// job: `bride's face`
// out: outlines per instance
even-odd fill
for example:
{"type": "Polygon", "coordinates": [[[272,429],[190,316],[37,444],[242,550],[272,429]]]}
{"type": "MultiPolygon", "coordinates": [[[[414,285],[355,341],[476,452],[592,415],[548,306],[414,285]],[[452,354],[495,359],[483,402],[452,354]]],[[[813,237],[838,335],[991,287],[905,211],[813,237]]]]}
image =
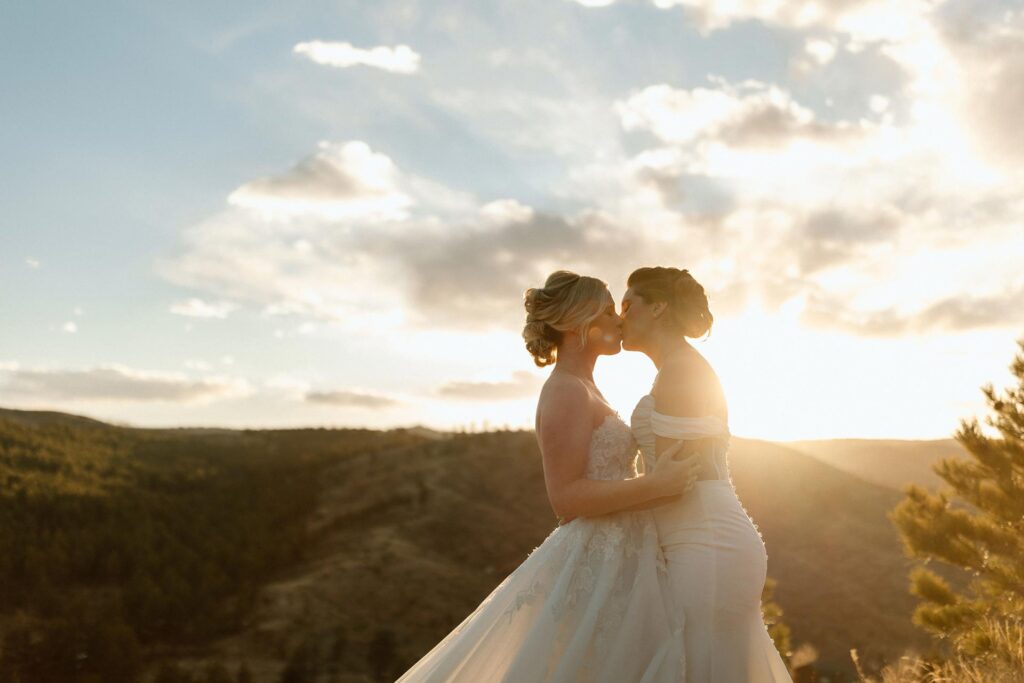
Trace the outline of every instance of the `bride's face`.
{"type": "Polygon", "coordinates": [[[622,305],[622,347],[627,350],[636,351],[641,351],[645,348],[647,341],[651,336],[655,327],[656,319],[652,310],[653,306],[645,301],[643,297],[635,293],[631,287],[623,294],[622,305]]]}
{"type": "Polygon", "coordinates": [[[587,345],[597,351],[598,355],[610,355],[617,354],[621,350],[622,336],[621,327],[622,321],[615,309],[615,304],[610,294],[606,293],[606,304],[604,309],[591,324],[587,333],[587,345]]]}

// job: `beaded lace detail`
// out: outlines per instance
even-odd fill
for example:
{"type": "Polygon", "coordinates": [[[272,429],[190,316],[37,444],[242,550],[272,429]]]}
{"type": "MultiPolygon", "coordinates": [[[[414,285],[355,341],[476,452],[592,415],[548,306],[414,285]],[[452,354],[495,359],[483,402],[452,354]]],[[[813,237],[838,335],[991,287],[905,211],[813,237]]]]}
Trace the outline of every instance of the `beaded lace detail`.
{"type": "MultiPolygon", "coordinates": [[[[595,585],[607,566],[625,563],[634,566],[642,552],[656,552],[655,560],[658,574],[667,578],[667,564],[657,540],[657,532],[647,511],[614,513],[595,518],[578,518],[566,525],[557,527],[534,552],[541,547],[559,556],[558,561],[548,561],[533,578],[528,589],[519,592],[505,614],[510,619],[524,605],[546,598],[551,582],[541,574],[569,572],[567,587],[549,606],[556,620],[594,592],[595,585]]],[[[622,480],[638,476],[636,443],[631,430],[617,414],[610,414],[592,433],[586,474],[589,480],[622,480]]],[[[625,608],[623,600],[627,597],[633,581],[632,571],[617,574],[611,598],[602,610],[606,613],[625,608]]],[[[609,628],[616,622],[611,614],[604,614],[609,628]]],[[[599,633],[606,633],[602,622],[599,626],[599,633]]]]}
{"type": "Polygon", "coordinates": [[[608,414],[604,420],[592,433],[586,475],[588,479],[611,480],[619,480],[633,478],[638,475],[636,464],[637,446],[630,428],[615,414],[608,414]]]}

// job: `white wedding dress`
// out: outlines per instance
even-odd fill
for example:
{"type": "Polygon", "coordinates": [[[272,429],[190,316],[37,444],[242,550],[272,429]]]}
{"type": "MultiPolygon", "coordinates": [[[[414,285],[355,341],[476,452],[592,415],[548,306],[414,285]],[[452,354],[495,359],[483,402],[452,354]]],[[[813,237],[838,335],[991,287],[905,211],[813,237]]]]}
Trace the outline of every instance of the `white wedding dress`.
{"type": "MultiPolygon", "coordinates": [[[[682,625],[675,610],[652,513],[644,510],[622,512],[594,518],[578,518],[554,530],[467,618],[398,680],[402,683],[422,682],[507,683],[675,683],[683,681],[684,657],[682,625]]],[[[617,415],[610,415],[592,432],[586,476],[591,479],[618,480],[636,477],[637,448],[630,429],[617,415]]]]}
{"type": "Polygon", "coordinates": [[[677,439],[712,438],[713,448],[705,463],[702,478],[677,501],[652,509],[661,547],[668,565],[676,621],[684,624],[685,680],[689,683],[764,683],[791,682],[791,678],[763,623],[760,599],[766,577],[767,557],[762,538],[738,499],[729,476],[727,453],[730,436],[728,426],[719,417],[683,418],[656,413],[654,397],[648,394],[639,401],[631,417],[633,435],[641,450],[645,472],[655,467],[655,436],[677,439]]]}

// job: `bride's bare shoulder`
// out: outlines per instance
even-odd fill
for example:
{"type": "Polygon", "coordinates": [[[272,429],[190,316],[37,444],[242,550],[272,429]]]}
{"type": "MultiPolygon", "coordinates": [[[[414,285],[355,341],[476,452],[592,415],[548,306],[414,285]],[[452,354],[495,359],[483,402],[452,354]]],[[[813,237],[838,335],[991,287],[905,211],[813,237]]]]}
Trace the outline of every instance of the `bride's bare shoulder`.
{"type": "Polygon", "coordinates": [[[581,380],[565,373],[552,373],[544,383],[538,400],[537,413],[538,423],[544,416],[553,419],[575,417],[589,410],[590,398],[590,392],[581,380]]]}
{"type": "Polygon", "coordinates": [[[585,404],[589,402],[590,393],[585,384],[578,378],[566,373],[551,373],[542,386],[539,399],[540,404],[573,402],[581,402],[585,404]]]}
{"type": "Polygon", "coordinates": [[[720,393],[717,377],[710,365],[698,352],[678,354],[667,360],[659,372],[652,392],[654,396],[657,410],[663,414],[681,416],[699,416],[704,414],[710,395],[720,393]]]}

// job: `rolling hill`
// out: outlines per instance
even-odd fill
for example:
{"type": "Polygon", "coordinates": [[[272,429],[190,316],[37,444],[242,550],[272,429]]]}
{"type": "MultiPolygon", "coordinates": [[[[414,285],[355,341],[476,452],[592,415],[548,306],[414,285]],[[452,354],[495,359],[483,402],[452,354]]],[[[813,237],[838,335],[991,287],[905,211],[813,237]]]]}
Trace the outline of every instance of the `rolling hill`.
{"type": "Polygon", "coordinates": [[[927,440],[899,440],[838,439],[784,442],[779,444],[814,457],[836,468],[857,476],[869,482],[900,491],[906,483],[915,483],[933,490],[944,484],[931,468],[940,459],[967,456],[966,451],[955,439],[927,440]]]}
{"type": "MultiPolygon", "coordinates": [[[[46,624],[94,618],[52,609],[52,595],[86,594],[109,617],[120,613],[140,652],[139,670],[153,674],[160,663],[173,662],[195,671],[212,662],[248,666],[257,682],[278,682],[283,671],[330,674],[335,681],[360,682],[392,678],[425,652],[479,603],[554,527],[534,436],[526,431],[447,435],[421,430],[147,430],[111,426],[71,416],[0,412],[0,480],[9,483],[0,493],[0,534],[23,540],[54,566],[44,586],[26,584],[25,564],[0,563],[0,582],[19,590],[4,592],[0,636],[17,627],[45,633],[46,624]],[[203,589],[201,599],[189,597],[190,612],[162,615],[177,606],[174,590],[187,597],[190,584],[203,589]],[[129,561],[136,546],[153,555],[151,561],[129,561]],[[63,544],[77,539],[88,548],[69,552],[63,544]]],[[[848,650],[855,646],[869,665],[930,643],[909,621],[915,599],[907,591],[908,562],[886,514],[902,496],[892,487],[855,475],[872,469],[841,462],[843,452],[899,453],[864,442],[828,450],[828,442],[785,444],[735,438],[730,455],[734,485],[768,545],[769,575],[778,581],[775,595],[796,643],[809,642],[820,652],[820,669],[851,672],[848,650]],[[837,457],[842,468],[824,462],[837,457]]]]}

